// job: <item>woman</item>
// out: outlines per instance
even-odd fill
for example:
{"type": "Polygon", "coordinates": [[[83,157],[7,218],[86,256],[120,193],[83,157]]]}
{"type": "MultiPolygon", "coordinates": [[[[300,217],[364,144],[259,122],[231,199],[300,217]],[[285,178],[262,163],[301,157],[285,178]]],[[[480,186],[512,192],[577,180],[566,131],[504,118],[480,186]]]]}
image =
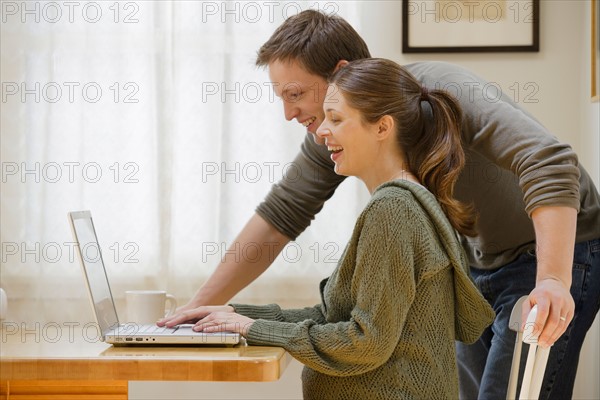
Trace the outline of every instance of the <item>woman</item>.
{"type": "Polygon", "coordinates": [[[495,314],[470,281],[465,257],[455,231],[468,235],[474,232],[474,218],[469,209],[453,198],[453,187],[464,164],[459,132],[462,115],[455,100],[444,91],[427,91],[404,69],[391,60],[368,59],[350,62],[331,77],[324,106],[326,117],[316,133],[326,141],[338,174],[359,177],[373,196],[357,220],[352,236],[334,272],[320,284],[322,303],[314,307],[284,311],[276,305],[256,306],[234,304],[226,306],[201,307],[166,321],[166,325],[172,326],[187,319],[197,320],[194,330],[207,332],[234,331],[244,334],[249,344],[281,346],[306,366],[302,375],[304,397],[308,399],[359,399],[458,398],[458,383],[454,344],[455,339],[471,344],[492,321],[495,314]]]}

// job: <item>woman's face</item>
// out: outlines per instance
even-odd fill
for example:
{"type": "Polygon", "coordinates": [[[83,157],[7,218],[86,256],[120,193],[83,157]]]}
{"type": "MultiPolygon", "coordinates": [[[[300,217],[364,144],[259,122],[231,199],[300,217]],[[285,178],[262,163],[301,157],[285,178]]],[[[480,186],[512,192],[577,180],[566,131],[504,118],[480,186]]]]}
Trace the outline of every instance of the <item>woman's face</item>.
{"type": "Polygon", "coordinates": [[[373,166],[380,149],[381,143],[375,139],[378,129],[378,125],[364,122],[359,111],[349,106],[345,100],[344,96],[335,85],[330,85],[324,100],[323,109],[326,117],[317,130],[317,135],[324,140],[331,154],[331,158],[335,164],[335,172],[340,175],[349,176],[356,176],[362,179],[373,166]]]}

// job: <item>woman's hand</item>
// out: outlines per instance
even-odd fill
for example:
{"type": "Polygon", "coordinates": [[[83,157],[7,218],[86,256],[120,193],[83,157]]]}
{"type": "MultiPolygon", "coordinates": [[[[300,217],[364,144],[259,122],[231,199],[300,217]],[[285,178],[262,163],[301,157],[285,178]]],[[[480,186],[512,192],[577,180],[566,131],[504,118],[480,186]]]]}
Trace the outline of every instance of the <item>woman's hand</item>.
{"type": "Polygon", "coordinates": [[[234,311],[233,307],[226,305],[221,306],[204,306],[188,309],[178,309],[175,314],[166,317],[156,322],[158,326],[165,326],[171,328],[177,325],[185,323],[195,323],[204,318],[208,315],[215,312],[227,312],[231,313],[234,311]]]}
{"type": "Polygon", "coordinates": [[[210,333],[227,331],[241,334],[242,336],[246,336],[251,327],[254,322],[254,320],[245,316],[233,312],[233,308],[229,307],[231,311],[216,311],[212,312],[197,322],[193,328],[194,331],[210,333]]]}

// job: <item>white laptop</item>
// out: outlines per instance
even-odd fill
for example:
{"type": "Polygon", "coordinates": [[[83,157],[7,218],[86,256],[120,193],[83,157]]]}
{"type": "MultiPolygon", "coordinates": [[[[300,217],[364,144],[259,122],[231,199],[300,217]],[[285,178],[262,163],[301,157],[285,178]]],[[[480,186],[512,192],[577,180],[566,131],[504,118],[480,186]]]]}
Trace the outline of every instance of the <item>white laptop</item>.
{"type": "Polygon", "coordinates": [[[78,251],[95,317],[100,329],[102,340],[108,343],[119,345],[179,344],[216,345],[234,345],[240,342],[240,335],[232,332],[210,333],[194,332],[191,324],[183,324],[171,328],[159,327],[154,324],[145,325],[129,324],[120,325],[107,275],[90,211],[76,211],[68,214],[78,251]]]}

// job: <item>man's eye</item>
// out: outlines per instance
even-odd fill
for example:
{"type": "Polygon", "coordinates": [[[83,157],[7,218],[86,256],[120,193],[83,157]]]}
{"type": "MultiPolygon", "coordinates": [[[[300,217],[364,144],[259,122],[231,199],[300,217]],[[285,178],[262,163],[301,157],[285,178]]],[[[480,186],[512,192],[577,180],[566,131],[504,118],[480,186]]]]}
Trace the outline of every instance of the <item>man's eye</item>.
{"type": "Polygon", "coordinates": [[[288,96],[288,100],[296,100],[300,97],[302,93],[301,92],[299,93],[288,93],[287,98],[288,96]]]}

